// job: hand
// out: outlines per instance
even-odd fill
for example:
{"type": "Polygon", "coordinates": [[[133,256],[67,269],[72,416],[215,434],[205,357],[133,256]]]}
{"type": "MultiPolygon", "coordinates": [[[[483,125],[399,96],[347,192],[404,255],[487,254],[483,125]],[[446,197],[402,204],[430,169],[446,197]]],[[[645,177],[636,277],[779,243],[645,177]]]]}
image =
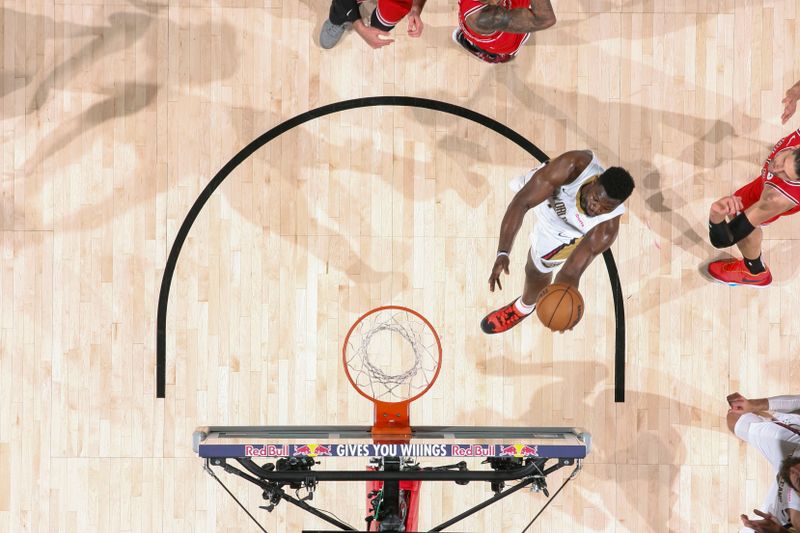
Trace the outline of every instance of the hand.
{"type": "Polygon", "coordinates": [[[732,411],[741,413],[752,412],[758,413],[761,412],[769,411],[769,401],[767,398],[755,399],[748,399],[736,392],[726,397],[732,411]]]}
{"type": "Polygon", "coordinates": [[[359,19],[352,25],[355,30],[362,38],[366,42],[374,49],[386,46],[394,42],[394,40],[390,38],[390,33],[382,30],[364,25],[359,19]]]}
{"type": "Polygon", "coordinates": [[[730,406],[732,411],[747,412],[752,412],[747,408],[750,406],[750,402],[743,396],[740,393],[736,392],[728,395],[726,399],[730,406]]]}
{"type": "Polygon", "coordinates": [[[503,271],[507,276],[509,273],[509,265],[510,263],[508,255],[499,255],[496,259],[489,280],[490,291],[494,292],[495,286],[495,282],[501,291],[502,290],[502,286],[500,282],[500,275],[503,271]]]}
{"type": "Polygon", "coordinates": [[[788,530],[782,527],[778,520],[774,516],[769,513],[764,513],[754,508],[754,513],[764,520],[751,520],[745,514],[740,515],[743,524],[748,527],[759,533],[776,533],[787,532],[788,530]]]}
{"type": "Polygon", "coordinates": [[[732,216],[744,210],[743,203],[740,197],[736,196],[726,196],[712,203],[710,210],[709,218],[712,223],[720,223],[728,216],[732,216]]]}
{"type": "Polygon", "coordinates": [[[782,101],[785,107],[781,117],[783,125],[795,114],[796,106],[797,102],[800,98],[800,82],[798,82],[786,92],[784,99],[782,101]]]}
{"type": "Polygon", "coordinates": [[[424,25],[421,19],[420,14],[416,9],[412,9],[409,13],[407,17],[408,21],[408,35],[415,38],[420,37],[422,33],[424,25]]]}

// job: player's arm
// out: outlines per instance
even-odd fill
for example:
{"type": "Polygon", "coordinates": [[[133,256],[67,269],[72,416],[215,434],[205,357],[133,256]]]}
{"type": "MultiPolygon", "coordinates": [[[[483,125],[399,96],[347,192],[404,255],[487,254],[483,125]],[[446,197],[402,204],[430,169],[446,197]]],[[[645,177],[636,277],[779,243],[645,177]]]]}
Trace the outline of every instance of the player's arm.
{"type": "Polygon", "coordinates": [[[800,81],[798,81],[789,89],[788,89],[782,102],[785,106],[781,118],[784,125],[795,113],[798,100],[800,100],[800,81]]]}
{"type": "Polygon", "coordinates": [[[580,278],[588,266],[594,259],[598,255],[609,249],[617,237],[619,230],[620,217],[619,216],[602,223],[591,229],[568,257],[560,271],[556,276],[554,282],[567,284],[577,288],[579,284],[580,278]]]}
{"type": "Polygon", "coordinates": [[[496,260],[489,279],[490,290],[494,291],[495,283],[502,290],[499,278],[502,272],[509,273],[509,260],[508,255],[512,248],[515,238],[521,227],[526,213],[531,209],[553,195],[557,188],[577,178],[582,170],[591,162],[592,153],[587,151],[571,151],[558,156],[536,172],[532,178],[519,190],[510,203],[502,220],[496,260]]]}
{"type": "Polygon", "coordinates": [[[746,238],[757,227],[764,222],[798,205],[771,185],[766,184],[758,201],[742,212],[742,203],[740,198],[735,196],[723,197],[712,204],[709,217],[709,235],[711,244],[717,248],[724,248],[732,245],[746,238]]]}
{"type": "Polygon", "coordinates": [[[727,400],[733,411],[748,412],[756,412],[771,411],[788,413],[800,411],[800,395],[784,395],[755,399],[748,399],[737,392],[728,396],[727,400]]]}
{"type": "Polygon", "coordinates": [[[789,510],[790,522],[792,526],[795,530],[800,531],[800,511],[790,508],[789,510]]]}
{"type": "Polygon", "coordinates": [[[359,17],[353,24],[353,28],[362,39],[374,49],[389,45],[395,41],[390,37],[390,33],[377,28],[365,25],[359,17]]]}
{"type": "Polygon", "coordinates": [[[421,13],[427,0],[412,0],[412,6],[407,17],[408,23],[408,28],[407,32],[410,37],[420,37],[422,33],[424,25],[421,18],[421,13]]]}
{"type": "Polygon", "coordinates": [[[751,519],[746,516],[748,515],[740,515],[743,525],[752,529],[757,533],[789,533],[791,530],[782,527],[778,519],[769,513],[762,512],[757,509],[752,510],[761,519],[751,519]]]}
{"type": "Polygon", "coordinates": [[[466,24],[474,31],[481,34],[491,34],[497,31],[502,31],[510,33],[530,33],[546,29],[556,24],[556,17],[552,8],[550,0],[531,0],[529,8],[508,9],[495,3],[498,0],[485,0],[486,7],[466,17],[466,24]]]}
{"type": "Polygon", "coordinates": [[[748,219],[753,226],[756,227],[773,217],[781,214],[797,205],[797,204],[767,182],[758,201],[745,211],[748,219]]]}

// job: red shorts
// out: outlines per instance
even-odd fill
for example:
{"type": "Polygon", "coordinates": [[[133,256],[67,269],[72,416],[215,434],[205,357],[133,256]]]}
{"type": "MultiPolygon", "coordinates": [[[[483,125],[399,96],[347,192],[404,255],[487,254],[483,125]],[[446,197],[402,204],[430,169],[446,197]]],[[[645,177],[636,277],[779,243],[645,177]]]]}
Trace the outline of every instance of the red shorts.
{"type": "Polygon", "coordinates": [[[410,11],[412,4],[412,0],[378,0],[377,6],[375,11],[378,21],[386,27],[392,27],[398,24],[410,11]]]}
{"type": "MultiPolygon", "coordinates": [[[[792,185],[776,177],[771,180],[767,180],[761,176],[759,176],[736,191],[733,195],[741,197],[745,210],[756,203],[761,196],[765,186],[772,186],[797,204],[798,202],[795,196],[799,191],[795,191],[786,187],[792,187],[792,185]]],[[[800,211],[800,204],[794,207],[765,221],[761,225],[766,225],[771,223],[781,217],[790,215],[800,211]]]]}

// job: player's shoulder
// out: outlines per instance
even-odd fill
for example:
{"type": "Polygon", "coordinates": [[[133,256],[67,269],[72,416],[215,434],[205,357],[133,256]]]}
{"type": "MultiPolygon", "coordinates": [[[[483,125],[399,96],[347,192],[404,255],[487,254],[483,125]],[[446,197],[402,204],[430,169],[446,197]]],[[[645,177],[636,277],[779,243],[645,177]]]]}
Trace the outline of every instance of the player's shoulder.
{"type": "Polygon", "coordinates": [[[565,175],[565,182],[570,183],[579,177],[594,160],[594,155],[592,151],[588,150],[574,150],[566,152],[557,158],[560,168],[565,175]]]}
{"type": "Polygon", "coordinates": [[[573,161],[583,164],[584,168],[589,165],[594,158],[594,154],[591,150],[585,149],[587,150],[572,150],[564,153],[562,156],[568,158],[573,161]]]}

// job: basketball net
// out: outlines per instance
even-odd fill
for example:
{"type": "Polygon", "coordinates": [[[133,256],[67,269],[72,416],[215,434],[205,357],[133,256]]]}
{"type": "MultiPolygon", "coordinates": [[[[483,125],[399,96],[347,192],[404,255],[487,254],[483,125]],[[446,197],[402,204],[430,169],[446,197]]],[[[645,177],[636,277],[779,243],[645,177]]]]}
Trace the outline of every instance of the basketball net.
{"type": "Polygon", "coordinates": [[[364,396],[373,401],[376,407],[375,422],[372,433],[410,434],[408,411],[409,403],[420,397],[432,386],[438,375],[441,363],[441,343],[434,329],[426,319],[411,309],[395,306],[376,308],[362,316],[351,328],[346,338],[343,351],[345,370],[352,385],[364,396]]]}

